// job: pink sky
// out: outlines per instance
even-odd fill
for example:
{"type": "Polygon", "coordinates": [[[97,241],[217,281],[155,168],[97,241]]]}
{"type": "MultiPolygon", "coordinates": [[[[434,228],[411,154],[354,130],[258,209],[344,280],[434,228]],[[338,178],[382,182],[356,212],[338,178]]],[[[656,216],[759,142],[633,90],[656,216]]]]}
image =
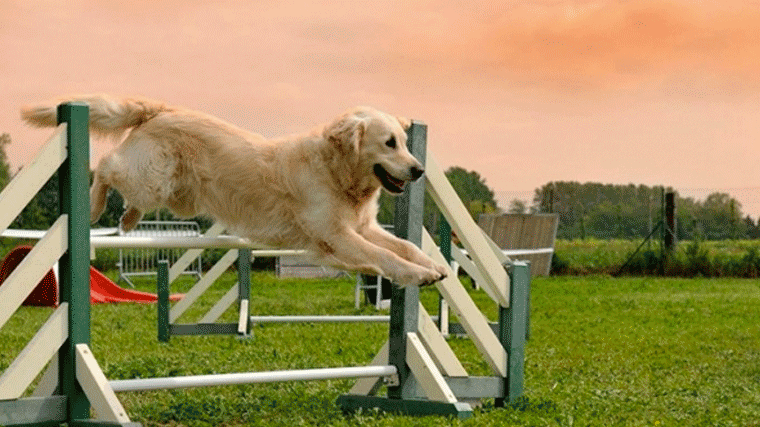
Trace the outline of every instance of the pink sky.
{"type": "MultiPolygon", "coordinates": [[[[367,104],[428,123],[430,149],[444,167],[456,165],[479,172],[500,196],[503,208],[516,195],[528,197],[534,189],[551,180],[671,186],[702,198],[711,189],[731,192],[755,219],[760,215],[760,177],[758,173],[760,122],[760,6],[751,1],[706,2],[697,0],[649,1],[560,1],[556,0],[443,2],[423,1],[305,1],[275,2],[176,0],[166,1],[96,2],[80,0],[5,0],[0,3],[0,106],[0,132],[10,133],[14,143],[7,151],[14,169],[28,161],[50,132],[26,128],[18,117],[19,106],[69,93],[94,92],[147,96],[214,114],[245,128],[271,136],[300,131],[327,120],[353,105],[367,104]]],[[[111,148],[106,142],[94,145],[96,158],[111,148]]]]}

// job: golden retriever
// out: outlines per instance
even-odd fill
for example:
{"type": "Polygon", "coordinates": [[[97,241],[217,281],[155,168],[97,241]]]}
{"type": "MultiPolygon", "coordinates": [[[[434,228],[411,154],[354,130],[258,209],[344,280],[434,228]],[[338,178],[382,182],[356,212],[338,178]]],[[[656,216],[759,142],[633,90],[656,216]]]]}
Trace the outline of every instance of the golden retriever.
{"type": "Polygon", "coordinates": [[[90,129],[95,134],[120,139],[128,132],[126,138],[96,167],[91,192],[91,221],[96,222],[104,210],[109,187],[118,190],[125,200],[125,211],[121,219],[121,228],[126,231],[134,228],[145,212],[164,206],[180,217],[207,215],[227,226],[230,232],[267,246],[309,249],[319,262],[343,269],[385,276],[401,286],[431,284],[445,277],[446,269],[433,261],[414,245],[383,230],[376,221],[378,196],[382,187],[392,194],[401,194],[406,183],[420,178],[424,169],[406,148],[408,121],[368,107],[359,107],[349,111],[329,123],[302,134],[271,139],[246,131],[213,116],[140,98],[118,99],[103,94],[67,97],[22,109],[22,118],[30,124],[41,127],[56,126],[56,106],[62,102],[83,102],[90,107],[90,129]]]}

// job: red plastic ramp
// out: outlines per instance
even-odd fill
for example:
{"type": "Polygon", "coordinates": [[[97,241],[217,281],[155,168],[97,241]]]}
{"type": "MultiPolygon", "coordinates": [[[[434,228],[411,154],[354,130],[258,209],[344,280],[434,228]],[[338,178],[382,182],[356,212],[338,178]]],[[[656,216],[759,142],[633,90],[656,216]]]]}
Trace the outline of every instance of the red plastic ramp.
{"type": "MultiPolygon", "coordinates": [[[[94,267],[90,267],[90,304],[103,303],[134,302],[143,303],[153,303],[158,300],[155,294],[121,288],[94,267]]],[[[58,281],[52,268],[43,278],[24,302],[23,305],[56,307],[58,303],[58,281]]],[[[23,260],[26,255],[31,251],[32,246],[18,246],[8,253],[0,266],[0,285],[23,260]]],[[[170,301],[176,301],[182,298],[184,294],[175,294],[170,296],[170,301]]]]}
{"type": "MultiPolygon", "coordinates": [[[[121,288],[98,270],[90,266],[91,301],[97,298],[99,302],[128,302],[153,303],[157,301],[157,296],[151,293],[121,288]]],[[[176,301],[182,298],[183,294],[175,294],[170,296],[170,300],[176,301]]]]}

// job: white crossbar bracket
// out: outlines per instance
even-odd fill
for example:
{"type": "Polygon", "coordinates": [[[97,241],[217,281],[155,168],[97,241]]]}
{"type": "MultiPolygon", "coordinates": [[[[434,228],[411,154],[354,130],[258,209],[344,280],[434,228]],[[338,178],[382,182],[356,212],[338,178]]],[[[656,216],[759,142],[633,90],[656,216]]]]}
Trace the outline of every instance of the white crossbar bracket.
{"type": "Polygon", "coordinates": [[[407,335],[407,347],[406,362],[415,378],[424,390],[428,399],[436,401],[451,403],[456,403],[457,399],[441,374],[420,340],[416,333],[409,332],[407,335]]]}
{"type": "Polygon", "coordinates": [[[124,424],[130,422],[130,420],[91,352],[87,344],[76,344],[76,362],[77,379],[94,410],[99,418],[106,421],[124,424]]]}
{"type": "Polygon", "coordinates": [[[240,309],[239,314],[238,329],[237,331],[238,335],[247,335],[248,330],[249,314],[249,303],[248,299],[244,299],[240,301],[240,309]]]}

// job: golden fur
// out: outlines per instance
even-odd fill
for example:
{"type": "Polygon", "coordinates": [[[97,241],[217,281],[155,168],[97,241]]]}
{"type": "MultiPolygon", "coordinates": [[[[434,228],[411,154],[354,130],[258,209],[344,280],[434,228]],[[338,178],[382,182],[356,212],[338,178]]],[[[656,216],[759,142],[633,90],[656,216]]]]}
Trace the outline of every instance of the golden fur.
{"type": "Polygon", "coordinates": [[[21,109],[24,120],[35,126],[56,126],[56,104],[67,101],[83,102],[90,106],[90,128],[93,133],[118,139],[126,133],[126,138],[96,167],[91,192],[91,220],[96,222],[104,210],[108,188],[120,191],[127,204],[120,224],[124,231],[133,229],[145,212],[164,206],[182,218],[206,214],[228,227],[230,232],[268,246],[310,249],[320,262],[340,268],[385,276],[402,286],[430,284],[445,277],[445,268],[435,263],[415,246],[384,231],[376,222],[377,202],[381,187],[396,194],[401,192],[405,183],[422,175],[422,166],[406,149],[407,121],[368,107],[358,107],[304,134],[271,139],[246,131],[212,116],[178,107],[171,107],[146,99],[117,99],[104,94],[68,97],[21,109]]]}

